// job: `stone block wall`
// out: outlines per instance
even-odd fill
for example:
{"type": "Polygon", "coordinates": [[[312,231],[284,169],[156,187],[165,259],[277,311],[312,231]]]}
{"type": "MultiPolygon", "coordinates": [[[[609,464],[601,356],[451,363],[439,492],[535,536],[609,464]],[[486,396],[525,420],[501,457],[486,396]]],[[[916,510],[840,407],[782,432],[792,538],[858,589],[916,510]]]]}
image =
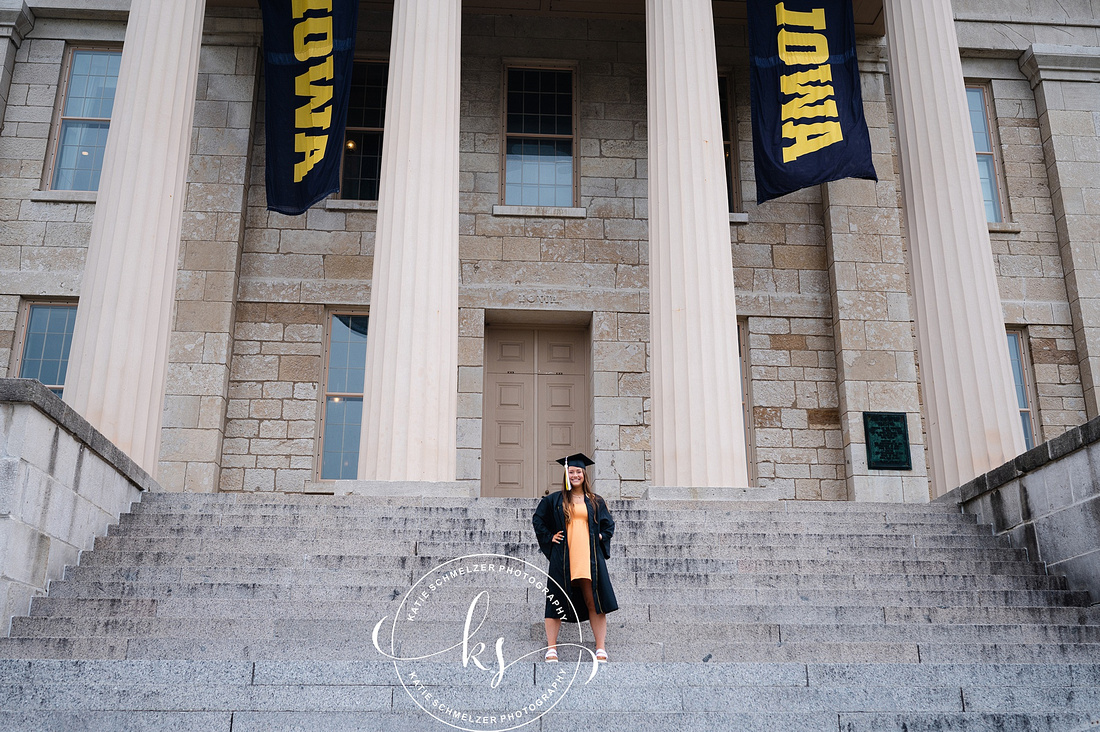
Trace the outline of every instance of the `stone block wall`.
{"type": "Polygon", "coordinates": [[[228,388],[244,224],[244,206],[247,190],[256,92],[259,36],[253,34],[250,41],[210,39],[201,49],[192,150],[182,228],[174,326],[172,336],[158,478],[168,491],[215,492],[220,484],[221,456],[228,402],[228,388]]]}
{"type": "Polygon", "coordinates": [[[32,597],[44,595],[50,580],[61,578],[67,565],[76,565],[81,551],[91,549],[95,538],[104,534],[145,490],[160,490],[159,486],[126,456],[44,386],[33,380],[0,379],[0,628],[6,636],[12,615],[28,615],[32,597]]]}
{"type": "Polygon", "coordinates": [[[228,396],[229,402],[219,487],[224,490],[300,492],[314,476],[315,450],[320,407],[318,389],[321,370],[325,308],[318,304],[284,303],[240,303],[237,309],[234,337],[235,341],[228,396]]]}

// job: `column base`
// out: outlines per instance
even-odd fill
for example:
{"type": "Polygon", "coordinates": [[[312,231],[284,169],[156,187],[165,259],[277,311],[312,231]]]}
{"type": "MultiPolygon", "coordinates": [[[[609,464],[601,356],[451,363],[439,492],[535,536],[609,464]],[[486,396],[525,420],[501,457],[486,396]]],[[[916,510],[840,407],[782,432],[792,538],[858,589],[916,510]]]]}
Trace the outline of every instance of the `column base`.
{"type": "Polygon", "coordinates": [[[436,498],[471,498],[477,495],[470,482],[466,481],[433,482],[427,481],[375,481],[340,480],[322,483],[306,483],[305,492],[331,492],[335,495],[356,495],[374,497],[413,497],[436,498]]]}
{"type": "Polygon", "coordinates": [[[686,501],[694,500],[705,501],[779,501],[778,490],[774,488],[742,487],[687,487],[665,486],[651,486],[642,494],[641,498],[651,500],[686,501]]]}
{"type": "Polygon", "coordinates": [[[927,479],[923,477],[913,477],[870,475],[849,476],[849,500],[855,502],[906,503],[928,503],[930,499],[927,479]]]}

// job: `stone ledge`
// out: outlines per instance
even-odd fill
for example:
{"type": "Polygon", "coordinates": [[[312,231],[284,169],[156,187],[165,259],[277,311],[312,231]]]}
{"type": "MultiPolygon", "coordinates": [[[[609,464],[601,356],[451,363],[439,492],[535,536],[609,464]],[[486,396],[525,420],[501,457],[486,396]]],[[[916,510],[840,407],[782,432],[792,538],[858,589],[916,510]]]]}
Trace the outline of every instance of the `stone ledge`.
{"type": "Polygon", "coordinates": [[[1097,417],[1027,451],[998,467],[934,499],[935,502],[950,502],[962,504],[972,501],[985,493],[992,491],[1019,477],[1038,469],[1079,449],[1100,441],[1100,417],[1097,417]]]}
{"type": "Polygon", "coordinates": [[[739,487],[692,487],[650,486],[641,496],[641,500],[663,500],[678,501],[691,500],[714,501],[779,501],[778,490],[774,488],[739,487]]]}
{"type": "Polygon", "coordinates": [[[579,207],[559,207],[529,206],[495,205],[492,210],[492,216],[534,217],[551,218],[587,218],[587,209],[579,207]]]}
{"type": "Polygon", "coordinates": [[[97,191],[53,190],[31,191],[28,196],[29,200],[36,202],[65,203],[96,203],[97,199],[97,191]]]}
{"type": "Polygon", "coordinates": [[[38,381],[31,379],[0,379],[0,402],[24,403],[33,405],[94,452],[142,491],[160,492],[164,489],[128,456],[60,398],[38,381]]]}
{"type": "Polygon", "coordinates": [[[988,222],[988,231],[991,233],[1018,234],[1022,232],[1022,227],[1019,223],[1002,221],[1003,222],[988,222]]]}
{"type": "Polygon", "coordinates": [[[304,491],[308,493],[331,493],[338,496],[345,495],[354,495],[376,497],[421,497],[444,498],[473,498],[477,494],[469,481],[434,482],[430,481],[375,481],[337,480],[309,482],[305,484],[304,491]]]}
{"type": "Polygon", "coordinates": [[[355,211],[378,212],[378,200],[361,200],[339,199],[328,198],[324,202],[324,209],[332,211],[355,211]]]}

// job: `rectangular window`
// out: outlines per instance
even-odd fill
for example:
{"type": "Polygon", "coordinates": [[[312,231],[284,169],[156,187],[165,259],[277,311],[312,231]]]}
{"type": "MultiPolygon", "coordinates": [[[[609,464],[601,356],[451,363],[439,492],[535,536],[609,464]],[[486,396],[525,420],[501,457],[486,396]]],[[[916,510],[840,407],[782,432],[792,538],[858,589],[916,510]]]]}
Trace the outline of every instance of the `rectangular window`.
{"type": "Polygon", "coordinates": [[[18,360],[14,372],[20,378],[37,379],[58,395],[62,396],[76,316],[76,304],[71,302],[26,302],[19,327],[20,339],[16,349],[18,360]]]}
{"type": "Polygon", "coordinates": [[[728,209],[730,213],[740,212],[740,196],[738,184],[738,162],[732,111],[729,90],[730,79],[726,76],[719,76],[719,92],[721,119],[726,170],[728,209]]]}
{"type": "Polygon", "coordinates": [[[363,200],[378,200],[388,74],[388,63],[379,61],[355,61],[353,69],[342,169],[340,197],[344,199],[363,200]]]}
{"type": "Polygon", "coordinates": [[[1004,220],[1003,209],[999,181],[999,168],[996,157],[994,140],[985,86],[967,86],[966,91],[970,121],[976,152],[983,199],[988,222],[1000,222],[1004,220]]]}
{"type": "Polygon", "coordinates": [[[1024,333],[1023,329],[1008,329],[1007,334],[1008,346],[1013,375],[1015,389],[1026,446],[1029,450],[1036,445],[1036,420],[1033,406],[1031,372],[1024,333]]]}
{"type": "Polygon", "coordinates": [[[74,48],[69,51],[64,72],[60,111],[57,125],[49,176],[50,187],[56,190],[96,191],[98,186],[116,89],[122,49],[102,49],[74,48]]]}
{"type": "Polygon", "coordinates": [[[329,314],[324,360],[325,370],[323,377],[324,406],[322,414],[319,473],[322,480],[356,479],[357,475],[365,370],[366,341],[368,316],[361,313],[335,312],[329,314]]]}
{"type": "Polygon", "coordinates": [[[571,69],[508,67],[506,73],[504,136],[504,174],[502,178],[502,196],[504,205],[571,207],[575,205],[575,151],[574,74],[571,69]]]}

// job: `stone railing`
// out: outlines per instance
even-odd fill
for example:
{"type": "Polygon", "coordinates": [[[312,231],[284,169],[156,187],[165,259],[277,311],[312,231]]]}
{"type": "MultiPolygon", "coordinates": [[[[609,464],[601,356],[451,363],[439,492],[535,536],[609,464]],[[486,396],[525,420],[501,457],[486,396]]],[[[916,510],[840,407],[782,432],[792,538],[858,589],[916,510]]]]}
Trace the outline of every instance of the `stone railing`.
{"type": "Polygon", "coordinates": [[[980,523],[991,524],[996,535],[1007,534],[1016,547],[1028,549],[1030,559],[1044,562],[1051,573],[1065,575],[1071,588],[1090,591],[1093,604],[1100,603],[1100,421],[1098,417],[1026,452],[1001,466],[940,497],[935,501],[958,503],[964,512],[976,514],[980,523]]]}
{"type": "Polygon", "coordinates": [[[7,635],[13,615],[27,615],[32,597],[44,594],[50,580],[61,578],[66,565],[77,564],[81,550],[92,548],[96,536],[102,536],[144,491],[160,491],[157,483],[77,413],[38,381],[21,379],[0,379],[0,604],[3,635],[7,635]]]}

